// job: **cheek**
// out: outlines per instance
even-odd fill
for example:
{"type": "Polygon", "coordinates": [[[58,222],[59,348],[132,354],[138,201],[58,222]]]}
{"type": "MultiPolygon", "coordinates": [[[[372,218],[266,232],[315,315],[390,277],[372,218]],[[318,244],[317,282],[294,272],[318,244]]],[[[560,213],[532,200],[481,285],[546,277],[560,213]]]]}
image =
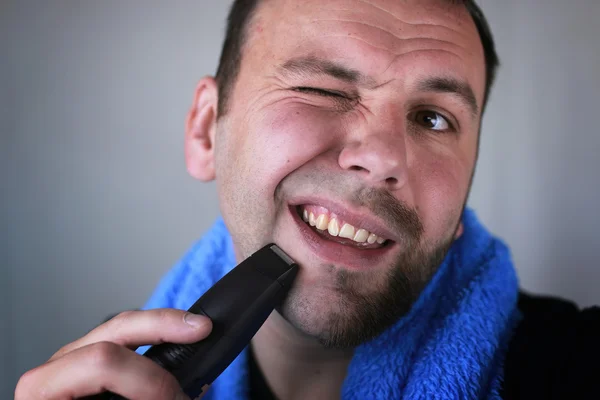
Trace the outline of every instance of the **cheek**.
{"type": "Polygon", "coordinates": [[[311,160],[318,155],[330,149],[341,131],[341,124],[336,122],[338,118],[332,118],[332,113],[302,104],[296,105],[287,104],[271,108],[258,119],[251,121],[251,132],[244,144],[244,152],[252,158],[248,161],[254,165],[253,172],[262,177],[261,185],[268,184],[268,191],[272,193],[278,184],[289,174],[311,160]]]}
{"type": "Polygon", "coordinates": [[[246,229],[245,233],[257,235],[257,228],[271,226],[276,215],[275,192],[277,187],[285,177],[331,147],[342,131],[342,125],[339,117],[321,109],[303,104],[287,103],[256,110],[239,119],[229,121],[224,127],[217,151],[217,187],[221,201],[221,211],[229,226],[233,227],[240,221],[252,221],[252,229],[246,229]]]}
{"type": "Polygon", "coordinates": [[[448,156],[436,155],[423,158],[415,170],[413,181],[416,186],[415,190],[416,196],[416,204],[423,222],[427,237],[439,239],[448,235],[448,230],[453,230],[458,222],[468,189],[468,184],[470,175],[467,167],[455,158],[448,156]]]}

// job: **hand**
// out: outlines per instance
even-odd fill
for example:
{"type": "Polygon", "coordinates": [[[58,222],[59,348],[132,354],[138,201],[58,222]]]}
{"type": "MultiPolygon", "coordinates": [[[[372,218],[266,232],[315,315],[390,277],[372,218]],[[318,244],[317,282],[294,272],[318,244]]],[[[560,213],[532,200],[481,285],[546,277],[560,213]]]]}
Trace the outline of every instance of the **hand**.
{"type": "Polygon", "coordinates": [[[120,314],[93,330],[83,337],[63,347],[44,364],[27,372],[20,378],[15,391],[15,400],[58,400],[73,399],[109,391],[129,399],[160,400],[171,399],[175,400],[188,399],[173,376],[148,358],[134,352],[138,346],[159,344],[165,342],[183,344],[194,343],[207,337],[213,328],[209,318],[173,309],[158,309],[145,311],[128,311],[120,314]]]}

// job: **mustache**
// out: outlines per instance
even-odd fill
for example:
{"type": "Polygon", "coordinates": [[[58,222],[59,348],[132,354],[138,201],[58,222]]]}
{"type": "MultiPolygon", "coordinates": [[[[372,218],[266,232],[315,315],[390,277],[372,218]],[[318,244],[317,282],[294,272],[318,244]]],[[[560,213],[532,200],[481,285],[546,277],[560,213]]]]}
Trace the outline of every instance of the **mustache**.
{"type": "Polygon", "coordinates": [[[368,188],[364,187],[352,193],[350,200],[352,203],[366,208],[372,211],[375,215],[392,225],[389,227],[404,233],[410,238],[418,242],[423,234],[423,225],[416,211],[412,209],[395,197],[389,191],[379,188],[368,188]]]}
{"type": "Polygon", "coordinates": [[[383,220],[390,230],[403,234],[407,239],[418,243],[423,233],[424,228],[418,213],[403,202],[395,197],[391,192],[384,188],[367,186],[357,178],[342,174],[320,170],[316,171],[307,171],[292,173],[282,180],[276,188],[275,195],[277,203],[282,203],[283,199],[310,193],[314,193],[331,198],[343,199],[355,207],[362,207],[368,209],[373,214],[383,220]]]}

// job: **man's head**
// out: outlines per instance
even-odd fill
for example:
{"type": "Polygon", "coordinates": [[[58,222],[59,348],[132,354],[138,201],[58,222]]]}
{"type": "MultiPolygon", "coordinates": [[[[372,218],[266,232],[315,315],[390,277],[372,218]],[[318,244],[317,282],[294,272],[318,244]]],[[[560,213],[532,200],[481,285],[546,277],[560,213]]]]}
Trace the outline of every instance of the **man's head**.
{"type": "Polygon", "coordinates": [[[302,266],[296,283],[280,312],[294,327],[327,346],[352,347],[374,336],[405,314],[438,267],[452,242],[461,232],[460,220],[475,166],[481,117],[497,62],[490,37],[479,38],[488,27],[474,4],[445,0],[263,0],[259,2],[245,0],[234,3],[217,78],[205,78],[199,83],[186,126],[186,162],[191,175],[204,181],[216,178],[222,215],[232,235],[237,257],[242,260],[267,243],[276,242],[302,266]]]}

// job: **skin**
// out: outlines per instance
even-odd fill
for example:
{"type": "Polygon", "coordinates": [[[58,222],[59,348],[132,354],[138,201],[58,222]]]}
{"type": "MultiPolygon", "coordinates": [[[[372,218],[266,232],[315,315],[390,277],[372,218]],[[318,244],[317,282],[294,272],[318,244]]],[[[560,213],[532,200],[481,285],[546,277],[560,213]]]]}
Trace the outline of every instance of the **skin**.
{"type": "MultiPolygon", "coordinates": [[[[386,303],[392,276],[404,277],[411,282],[403,292],[404,313],[429,279],[451,242],[462,233],[460,218],[469,190],[476,161],[485,78],[484,54],[477,30],[466,9],[438,0],[360,0],[302,1],[264,1],[250,26],[247,46],[225,115],[217,115],[218,87],[212,76],[200,80],[186,124],[185,149],[189,174],[204,182],[216,179],[222,215],[232,235],[238,262],[269,242],[278,243],[302,267],[285,304],[271,315],[251,343],[263,375],[278,398],[338,398],[355,343],[382,330],[389,321],[378,321],[376,332],[357,337],[352,332],[358,327],[354,316],[364,319],[363,300],[386,303]],[[332,202],[345,211],[378,222],[393,240],[382,252],[367,253],[354,262],[342,252],[338,263],[308,245],[289,207],[304,203],[332,202]],[[353,83],[322,74],[294,73],[282,68],[290,60],[321,59],[360,73],[365,78],[353,83]],[[458,81],[471,88],[477,111],[456,94],[424,89],[420,82],[439,77],[458,81]],[[309,87],[342,93],[344,98],[296,88],[309,87]]],[[[133,318],[107,324],[61,351],[48,363],[25,374],[17,388],[17,399],[56,399],[71,398],[108,387],[131,398],[174,398],[173,382],[122,346],[148,344],[163,340],[185,343],[193,334],[175,323],[174,333],[152,313],[144,312],[135,318],[148,318],[144,329],[135,327],[133,318]],[[133,367],[127,374],[115,374],[115,356],[133,367]],[[156,397],[157,385],[170,394],[156,397]],[[70,379],[64,380],[65,365],[70,365],[70,379]]],[[[196,340],[208,330],[195,330],[196,340]]],[[[162,312],[175,320],[182,315],[162,312]]]]}

